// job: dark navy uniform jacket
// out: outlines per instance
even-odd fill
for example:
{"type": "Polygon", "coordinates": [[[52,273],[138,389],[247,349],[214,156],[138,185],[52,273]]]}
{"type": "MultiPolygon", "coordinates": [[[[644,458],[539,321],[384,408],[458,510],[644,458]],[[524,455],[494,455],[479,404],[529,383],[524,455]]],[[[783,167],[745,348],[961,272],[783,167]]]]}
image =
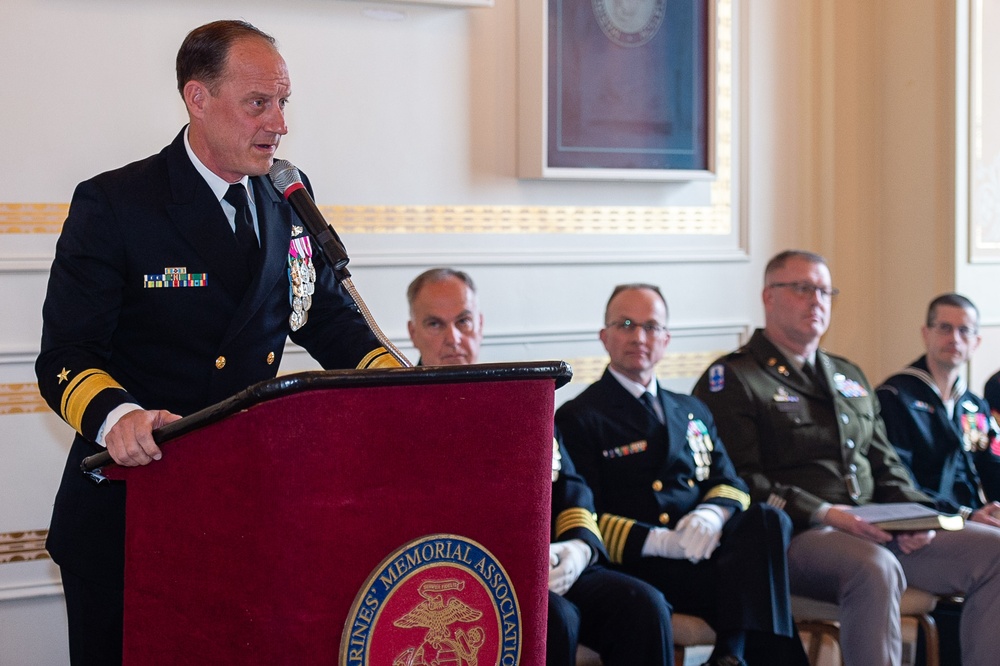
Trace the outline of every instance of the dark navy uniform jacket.
{"type": "MultiPolygon", "coordinates": [[[[77,187],[57,247],[43,310],[43,334],[36,369],[41,396],[77,431],[57,497],[47,546],[55,561],[81,576],[120,585],[123,568],[124,491],[120,482],[96,487],[79,472],[80,460],[102,449],[92,443],[110,410],[126,402],[186,415],[224,399],[250,385],[275,376],[290,329],[288,257],[293,227],[303,225],[266,176],[252,178],[261,238],[259,266],[251,284],[234,235],[222,207],[186,154],[182,133],[159,154],[83,182],[77,187]],[[183,275],[191,286],[157,287],[156,276],[183,275]]],[[[317,281],[307,324],[290,336],[326,368],[373,367],[388,359],[350,298],[336,280],[313,242],[317,281]]]]}
{"type": "Polygon", "coordinates": [[[607,560],[607,555],[598,525],[591,491],[582,477],[577,473],[574,465],[557,432],[554,444],[554,453],[552,499],[552,521],[551,542],[566,541],[574,539],[580,539],[589,545],[599,560],[607,560]]]}
{"type": "Polygon", "coordinates": [[[877,390],[887,434],[903,462],[910,470],[916,483],[922,491],[934,499],[938,510],[949,513],[968,513],[982,506],[985,500],[1000,500],[1000,456],[993,442],[997,429],[986,401],[967,390],[964,380],[960,378],[951,392],[956,397],[953,415],[950,419],[929,372],[925,357],[921,357],[901,372],[890,377],[877,390]]]}
{"type": "Polygon", "coordinates": [[[995,420],[1000,421],[1000,372],[998,372],[988,379],[984,388],[984,397],[989,404],[995,420]]]}
{"type": "Polygon", "coordinates": [[[641,550],[650,529],[655,526],[674,528],[679,520],[700,503],[715,503],[739,512],[749,506],[747,487],[739,478],[716,432],[712,415],[700,400],[657,388],[666,421],[664,425],[606,370],[603,377],[557,411],[556,422],[575,465],[593,491],[600,526],[612,563],[621,564],[641,558],[641,550]]]}

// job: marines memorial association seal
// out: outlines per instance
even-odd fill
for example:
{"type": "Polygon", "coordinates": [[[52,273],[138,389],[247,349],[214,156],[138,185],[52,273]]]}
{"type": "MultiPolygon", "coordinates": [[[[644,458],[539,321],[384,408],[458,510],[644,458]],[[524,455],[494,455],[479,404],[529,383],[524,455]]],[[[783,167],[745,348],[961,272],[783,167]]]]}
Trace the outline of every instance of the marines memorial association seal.
{"type": "Polygon", "coordinates": [[[481,544],[461,536],[435,533],[407,543],[385,558],[372,573],[358,593],[346,620],[340,646],[340,666],[494,666],[516,666],[520,661],[522,639],[521,612],[512,583],[500,562],[481,544]]]}

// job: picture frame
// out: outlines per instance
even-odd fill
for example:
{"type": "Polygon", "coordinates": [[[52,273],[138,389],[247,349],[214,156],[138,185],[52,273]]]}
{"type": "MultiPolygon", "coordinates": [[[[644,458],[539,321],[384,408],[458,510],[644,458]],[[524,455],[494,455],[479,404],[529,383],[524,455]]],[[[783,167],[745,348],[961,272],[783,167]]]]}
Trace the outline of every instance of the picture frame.
{"type": "Polygon", "coordinates": [[[530,179],[684,181],[713,179],[716,171],[716,0],[690,0],[684,3],[661,0],[520,0],[518,22],[518,178],[530,179]]]}
{"type": "Polygon", "coordinates": [[[1000,263],[1000,130],[992,120],[1000,111],[1000,82],[995,75],[997,59],[1000,55],[1000,44],[983,38],[1000,28],[1000,0],[974,0],[970,3],[969,30],[970,48],[969,71],[968,219],[970,261],[974,263],[1000,263]]]}

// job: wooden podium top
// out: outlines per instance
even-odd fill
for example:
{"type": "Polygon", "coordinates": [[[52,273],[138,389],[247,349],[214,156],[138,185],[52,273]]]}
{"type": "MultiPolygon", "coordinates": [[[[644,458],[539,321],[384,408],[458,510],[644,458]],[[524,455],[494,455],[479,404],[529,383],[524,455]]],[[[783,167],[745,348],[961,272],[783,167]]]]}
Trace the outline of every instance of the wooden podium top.
{"type": "MultiPolygon", "coordinates": [[[[303,372],[279,376],[253,385],[224,400],[155,430],[153,434],[156,442],[161,443],[176,438],[261,403],[278,398],[307,391],[338,388],[419,385],[531,380],[551,378],[558,389],[572,379],[572,368],[564,361],[531,362],[480,364],[453,366],[425,366],[364,370],[332,370],[303,372]]],[[[105,451],[83,459],[81,472],[89,474],[113,462],[109,453],[105,451]]]]}

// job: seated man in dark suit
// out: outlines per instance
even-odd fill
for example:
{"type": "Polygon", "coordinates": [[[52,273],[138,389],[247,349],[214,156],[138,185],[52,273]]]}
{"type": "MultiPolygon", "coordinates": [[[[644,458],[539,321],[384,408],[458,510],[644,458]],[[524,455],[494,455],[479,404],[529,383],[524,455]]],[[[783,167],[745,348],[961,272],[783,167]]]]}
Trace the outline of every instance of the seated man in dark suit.
{"type": "Polygon", "coordinates": [[[607,305],[601,339],[610,356],[610,365],[601,379],[557,411],[556,424],[579,471],[593,491],[601,530],[616,568],[655,585],[676,610],[705,618],[716,631],[717,641],[709,665],[807,663],[791,619],[785,553],[792,527],[784,513],[762,504],[751,505],[746,485],[739,479],[714,426],[712,415],[699,400],[664,390],[656,380],[655,371],[669,340],[666,303],[657,286],[637,284],[616,287],[607,305]]]}
{"type": "MultiPolygon", "coordinates": [[[[553,449],[552,523],[549,580],[549,610],[546,659],[547,666],[574,666],[578,643],[583,643],[599,653],[605,666],[659,666],[671,663],[673,653],[669,606],[657,590],[643,582],[606,568],[607,555],[597,524],[590,490],[575,471],[571,460],[556,438],[553,449]]],[[[410,284],[407,294],[410,308],[409,332],[423,365],[459,365],[477,362],[482,333],[482,318],[473,281],[466,273],[446,268],[425,271],[410,284]]]]}

